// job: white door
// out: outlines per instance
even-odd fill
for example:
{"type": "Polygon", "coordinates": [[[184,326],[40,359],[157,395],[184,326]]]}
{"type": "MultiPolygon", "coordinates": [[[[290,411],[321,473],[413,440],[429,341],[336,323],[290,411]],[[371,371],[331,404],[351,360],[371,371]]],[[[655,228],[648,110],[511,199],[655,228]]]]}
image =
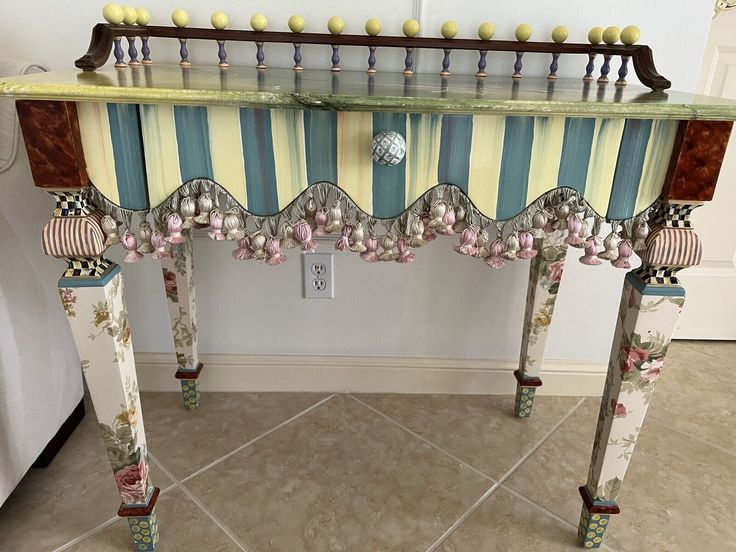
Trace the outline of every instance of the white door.
{"type": "MultiPolygon", "coordinates": [[[[701,266],[688,269],[681,273],[681,279],[687,290],[687,300],[675,334],[675,338],[714,339],[736,340],[736,131],[732,134],[713,201],[695,210],[692,216],[694,226],[703,243],[703,261],[701,266]]],[[[713,19],[698,80],[697,93],[728,98],[736,100],[736,9],[721,12],[713,19]]]]}

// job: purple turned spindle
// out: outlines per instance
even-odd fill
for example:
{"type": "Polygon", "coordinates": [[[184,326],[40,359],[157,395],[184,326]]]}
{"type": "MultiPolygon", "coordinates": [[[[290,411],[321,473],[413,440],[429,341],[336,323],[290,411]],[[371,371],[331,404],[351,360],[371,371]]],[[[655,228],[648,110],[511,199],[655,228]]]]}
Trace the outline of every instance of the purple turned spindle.
{"type": "Polygon", "coordinates": [[[302,62],[301,49],[301,44],[296,43],[292,46],[294,46],[294,56],[293,58],[295,63],[293,69],[296,71],[302,71],[303,67],[301,63],[302,62]]]}
{"type": "Polygon", "coordinates": [[[257,51],[256,54],[257,65],[256,66],[257,69],[264,69],[267,67],[264,62],[265,60],[265,55],[263,46],[264,42],[256,42],[257,51]]]}
{"type": "Polygon", "coordinates": [[[376,73],[376,67],[375,69],[376,60],[376,56],[375,54],[376,50],[376,46],[369,46],[369,51],[368,64],[369,66],[367,71],[370,75],[376,73]]]}
{"type": "Polygon", "coordinates": [[[597,54],[595,53],[589,53],[589,59],[588,63],[586,67],[586,73],[582,80],[587,81],[593,81],[593,72],[595,68],[595,61],[597,54]]]}
{"type": "Polygon", "coordinates": [[[331,60],[332,64],[331,71],[334,72],[339,72],[340,68],[339,63],[340,63],[339,50],[339,45],[332,45],[332,55],[331,60]]]}
{"type": "Polygon", "coordinates": [[[450,65],[450,57],[451,49],[443,49],[444,53],[442,64],[442,69],[440,73],[441,76],[445,77],[450,75],[449,67],[450,65]]]}
{"type": "Polygon", "coordinates": [[[559,63],[558,62],[560,55],[559,53],[552,53],[552,61],[550,65],[550,72],[547,77],[548,80],[554,80],[558,78],[556,73],[559,67],[559,63]]]}
{"type": "Polygon", "coordinates": [[[225,68],[229,67],[229,63],[227,61],[227,55],[225,47],[225,40],[217,40],[218,48],[218,56],[219,60],[218,67],[225,68]]]}
{"type": "Polygon", "coordinates": [[[604,54],[604,62],[601,68],[601,72],[600,76],[597,80],[598,84],[605,84],[609,82],[608,75],[610,71],[610,62],[612,58],[612,55],[604,54]]]}
{"type": "Polygon", "coordinates": [[[148,44],[148,37],[141,36],[142,44],[141,52],[143,56],[142,63],[145,65],[149,65],[153,63],[150,57],[150,48],[148,44]]]}
{"type": "Polygon", "coordinates": [[[115,67],[122,68],[126,67],[127,65],[124,60],[124,52],[123,48],[121,44],[121,37],[114,37],[113,42],[114,40],[114,56],[116,61],[115,63],[115,67]]]}
{"type": "Polygon", "coordinates": [[[135,42],[135,37],[127,37],[129,47],[128,52],[130,58],[129,63],[130,66],[139,66],[140,64],[137,58],[138,53],[135,42]]]}
{"type": "Polygon", "coordinates": [[[478,64],[478,70],[476,73],[476,77],[482,78],[487,76],[485,71],[486,67],[486,62],[487,50],[479,50],[480,56],[478,64]]]}
{"type": "Polygon", "coordinates": [[[180,46],[180,66],[185,67],[189,67],[191,64],[188,58],[187,38],[179,38],[180,46]]]}
{"type": "Polygon", "coordinates": [[[406,48],[405,67],[402,74],[409,75],[413,75],[413,62],[414,64],[413,55],[413,48],[406,48]]]}
{"type": "Polygon", "coordinates": [[[627,84],[626,77],[628,73],[628,63],[631,56],[622,56],[622,63],[618,73],[618,79],[615,84],[618,86],[624,86],[627,84]]]}
{"type": "Polygon", "coordinates": [[[516,61],[514,65],[514,72],[511,78],[518,79],[522,78],[522,59],[525,52],[516,52],[516,61]]]}

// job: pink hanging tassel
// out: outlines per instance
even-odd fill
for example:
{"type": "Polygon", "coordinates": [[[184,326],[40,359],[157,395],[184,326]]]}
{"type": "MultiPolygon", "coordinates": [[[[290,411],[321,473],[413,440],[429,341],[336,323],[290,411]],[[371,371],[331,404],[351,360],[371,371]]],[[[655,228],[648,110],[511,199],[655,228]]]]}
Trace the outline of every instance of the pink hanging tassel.
{"type": "Polygon", "coordinates": [[[415,259],[415,254],[410,251],[410,246],[404,238],[399,238],[397,245],[399,256],[394,260],[399,263],[405,264],[412,263],[415,259]]]}
{"type": "Polygon", "coordinates": [[[486,260],[486,264],[490,267],[496,269],[503,267],[506,263],[502,256],[505,250],[505,247],[502,240],[499,238],[492,243],[490,247],[490,254],[486,260]]]}
{"type": "Polygon", "coordinates": [[[454,235],[453,225],[455,224],[456,220],[456,215],[454,209],[448,208],[442,218],[443,227],[442,225],[435,229],[438,234],[445,235],[454,235]]]}
{"type": "Polygon", "coordinates": [[[269,237],[266,243],[265,250],[267,256],[266,261],[266,265],[275,266],[281,264],[287,260],[286,256],[281,252],[280,241],[273,237],[269,237]]]}
{"type": "Polygon", "coordinates": [[[253,255],[251,249],[251,241],[250,236],[246,235],[242,238],[237,241],[238,248],[232,251],[232,255],[234,259],[243,261],[251,259],[253,255]]]}
{"type": "Polygon", "coordinates": [[[617,268],[630,269],[631,267],[629,260],[633,252],[632,241],[627,239],[621,241],[618,245],[618,258],[612,261],[612,265],[617,268]]]}
{"type": "Polygon", "coordinates": [[[350,251],[350,243],[349,239],[351,234],[353,230],[352,226],[348,225],[344,225],[341,230],[341,237],[336,241],[335,245],[335,249],[341,251],[350,251]]]}
{"type": "Polygon", "coordinates": [[[597,236],[591,236],[586,242],[585,252],[584,256],[580,257],[579,262],[586,265],[593,266],[601,265],[602,263],[598,256],[602,242],[601,238],[597,236]]]}
{"type": "Polygon", "coordinates": [[[477,233],[475,229],[471,227],[467,227],[462,231],[460,245],[453,247],[455,251],[463,255],[476,255],[478,251],[476,244],[477,242],[477,233]]]}
{"type": "Polygon", "coordinates": [[[302,219],[303,220],[298,221],[294,227],[294,236],[302,245],[302,250],[314,253],[316,249],[316,243],[312,238],[312,229],[308,222],[302,219]]]}
{"type": "Polygon", "coordinates": [[[579,235],[583,225],[581,220],[574,214],[570,214],[567,219],[568,236],[565,238],[564,242],[569,245],[576,247],[584,246],[585,240],[579,235]]]}
{"type": "Polygon", "coordinates": [[[520,250],[516,254],[519,259],[530,259],[536,256],[538,252],[533,247],[533,243],[534,237],[531,232],[527,231],[519,232],[519,242],[520,250]]]}
{"type": "Polygon", "coordinates": [[[326,226],[329,218],[327,209],[321,208],[315,215],[315,219],[316,228],[312,235],[318,237],[327,236],[326,226]]]}
{"type": "Polygon", "coordinates": [[[159,259],[171,258],[171,253],[167,249],[167,243],[162,233],[158,230],[154,230],[151,237],[151,242],[155,249],[151,256],[154,259],[161,260],[159,259]]]}
{"type": "Polygon", "coordinates": [[[122,237],[121,240],[123,248],[127,251],[127,253],[124,258],[123,261],[127,263],[131,263],[139,261],[143,256],[143,255],[137,252],[138,243],[135,235],[129,231],[126,231],[122,237]]]}
{"type": "Polygon", "coordinates": [[[186,243],[186,238],[182,236],[181,232],[183,227],[183,222],[180,216],[176,213],[171,213],[167,219],[167,230],[168,234],[164,239],[169,243],[176,244],[186,243]]]}
{"type": "Polygon", "coordinates": [[[360,254],[361,259],[367,262],[378,262],[380,259],[376,252],[378,248],[378,239],[374,236],[370,236],[364,239],[364,244],[366,248],[366,251],[360,254]]]}
{"type": "Polygon", "coordinates": [[[213,208],[210,213],[210,224],[211,230],[207,235],[212,239],[218,241],[225,240],[226,238],[222,231],[224,222],[224,216],[221,210],[217,208],[213,208]]]}

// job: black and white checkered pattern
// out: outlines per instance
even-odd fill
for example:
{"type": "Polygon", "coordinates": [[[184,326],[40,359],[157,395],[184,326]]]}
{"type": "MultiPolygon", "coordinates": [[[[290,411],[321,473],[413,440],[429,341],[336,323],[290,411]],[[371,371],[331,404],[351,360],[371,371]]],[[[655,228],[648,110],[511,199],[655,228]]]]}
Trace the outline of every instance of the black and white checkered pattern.
{"type": "Polygon", "coordinates": [[[671,285],[680,283],[675,273],[681,268],[657,267],[651,267],[643,265],[635,271],[635,274],[643,281],[649,285],[671,285]]]}
{"type": "Polygon", "coordinates": [[[93,212],[94,208],[90,206],[85,196],[85,191],[77,192],[50,192],[54,197],[56,201],[56,207],[53,213],[53,217],[69,217],[86,216],[93,212]]]}
{"type": "Polygon", "coordinates": [[[661,226],[673,228],[692,228],[690,217],[693,210],[700,206],[697,204],[668,204],[664,212],[660,211],[652,218],[651,227],[659,227],[661,226]]]}
{"type": "Polygon", "coordinates": [[[102,257],[96,258],[67,258],[68,267],[63,276],[66,278],[80,277],[93,278],[100,278],[113,264],[113,262],[102,257]]]}

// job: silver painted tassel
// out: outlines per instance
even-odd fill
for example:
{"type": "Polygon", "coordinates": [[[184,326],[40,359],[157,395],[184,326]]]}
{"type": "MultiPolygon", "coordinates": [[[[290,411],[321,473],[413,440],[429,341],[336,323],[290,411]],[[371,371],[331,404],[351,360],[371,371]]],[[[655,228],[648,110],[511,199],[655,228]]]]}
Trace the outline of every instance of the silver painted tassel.
{"type": "Polygon", "coordinates": [[[155,249],[151,242],[152,233],[152,229],[150,223],[144,219],[141,222],[139,226],[139,239],[140,243],[138,247],[137,251],[142,254],[147,254],[152,253],[155,249]]]}
{"type": "Polygon", "coordinates": [[[104,215],[101,220],[101,227],[106,237],[105,246],[109,246],[120,242],[121,240],[118,228],[121,224],[109,215],[104,215]]]}
{"type": "Polygon", "coordinates": [[[519,239],[517,235],[514,231],[506,238],[505,245],[506,250],[502,253],[501,257],[506,260],[513,261],[517,260],[517,253],[520,249],[519,239]]]}
{"type": "Polygon", "coordinates": [[[226,240],[239,240],[245,236],[245,230],[240,225],[240,220],[235,211],[231,210],[224,215],[223,224],[223,229],[226,235],[226,240]]]}
{"type": "Polygon", "coordinates": [[[647,248],[646,240],[649,234],[649,226],[645,220],[640,220],[636,225],[633,232],[633,236],[634,240],[633,249],[638,253],[644,252],[647,248]]]}
{"type": "Polygon", "coordinates": [[[341,206],[339,200],[335,200],[331,207],[329,208],[328,217],[328,222],[325,228],[326,232],[330,233],[337,232],[341,230],[343,226],[341,206]]]}
{"type": "Polygon", "coordinates": [[[294,236],[294,229],[291,223],[287,221],[281,227],[281,235],[284,237],[281,241],[281,249],[289,249],[297,247],[299,243],[294,236]]]}
{"type": "Polygon", "coordinates": [[[199,197],[197,202],[199,213],[194,219],[198,224],[209,225],[210,223],[210,212],[214,206],[214,201],[212,195],[208,192],[204,192],[199,197]]]}
{"type": "Polygon", "coordinates": [[[380,261],[395,261],[398,257],[398,253],[395,248],[397,243],[396,237],[391,234],[385,234],[381,239],[381,245],[384,251],[379,255],[380,261]]]}
{"type": "Polygon", "coordinates": [[[366,251],[366,247],[363,242],[365,235],[364,228],[362,222],[358,221],[355,225],[352,231],[351,236],[351,245],[350,249],[354,252],[362,253],[366,251]]]}
{"type": "Polygon", "coordinates": [[[532,235],[535,239],[544,237],[545,233],[544,229],[548,221],[547,215],[544,210],[540,210],[534,214],[532,218],[532,228],[530,231],[532,235]]]}
{"type": "Polygon", "coordinates": [[[307,201],[305,208],[305,218],[312,228],[312,229],[316,228],[315,218],[318,208],[316,202],[311,196],[307,201]]]}
{"type": "Polygon", "coordinates": [[[456,221],[453,227],[453,231],[457,233],[461,233],[468,227],[467,218],[467,213],[465,207],[461,205],[455,206],[455,213],[456,221]]]}
{"type": "Polygon", "coordinates": [[[477,252],[476,257],[479,258],[484,259],[490,255],[490,238],[487,229],[483,229],[478,233],[476,242],[477,248],[477,252]]]}
{"type": "Polygon", "coordinates": [[[560,202],[554,209],[554,213],[555,219],[554,228],[557,230],[563,230],[567,229],[567,220],[570,213],[570,207],[568,203],[564,202],[560,202]]]}
{"type": "Polygon", "coordinates": [[[446,226],[444,222],[443,223],[443,218],[447,210],[447,206],[443,201],[439,200],[432,204],[430,212],[430,216],[429,227],[433,229],[444,229],[446,226]]]}
{"type": "Polygon", "coordinates": [[[186,229],[194,227],[195,223],[196,207],[197,207],[196,203],[193,198],[189,197],[184,197],[180,203],[180,212],[183,219],[183,226],[182,228],[186,229]]]}
{"type": "Polygon", "coordinates": [[[423,237],[425,230],[425,226],[421,219],[415,218],[410,225],[409,230],[409,238],[408,243],[411,247],[416,248],[423,246],[426,243],[423,237]]]}
{"type": "Polygon", "coordinates": [[[603,244],[604,250],[598,254],[598,258],[605,260],[613,261],[618,258],[618,244],[620,239],[616,233],[613,230],[604,240],[603,244]]]}
{"type": "Polygon", "coordinates": [[[265,247],[267,239],[263,234],[259,233],[251,236],[251,247],[253,254],[253,258],[257,260],[264,260],[266,257],[265,247]]]}

